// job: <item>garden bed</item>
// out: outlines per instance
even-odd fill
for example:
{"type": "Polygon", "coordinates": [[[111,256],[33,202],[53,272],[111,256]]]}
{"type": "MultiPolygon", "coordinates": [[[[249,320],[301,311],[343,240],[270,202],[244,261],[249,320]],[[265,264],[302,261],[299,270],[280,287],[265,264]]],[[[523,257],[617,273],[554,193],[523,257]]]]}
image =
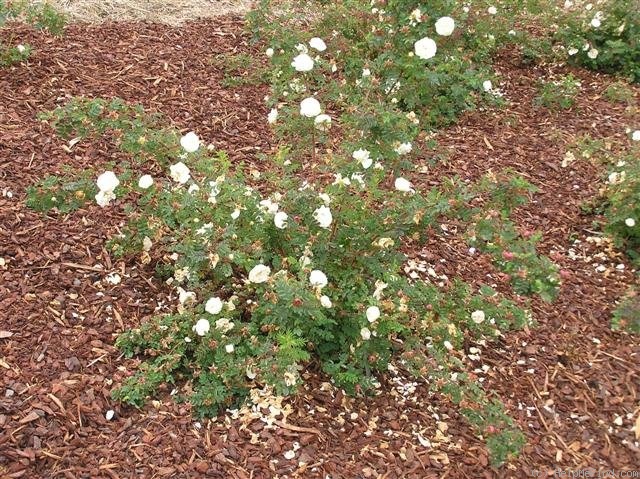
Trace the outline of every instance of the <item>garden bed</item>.
{"type": "MultiPolygon", "coordinates": [[[[71,146],[36,116],[73,96],[119,97],[162,113],[184,132],[196,128],[202,140],[228,152],[231,160],[263,168],[256,154],[272,150],[264,103],[267,87],[256,84],[223,88],[224,73],[213,59],[221,53],[263,55],[251,47],[238,18],[225,17],[173,27],[146,23],[69,26],[62,38],[52,38],[19,28],[20,37],[38,46],[28,62],[0,71],[0,258],[0,312],[0,476],[13,477],[203,477],[265,478],[272,477],[522,477],[537,470],[619,469],[640,464],[639,436],[640,346],[631,335],[611,332],[609,320],[615,302],[633,281],[633,273],[622,254],[591,241],[593,218],[581,208],[600,188],[604,171],[596,162],[580,158],[563,168],[564,153],[584,134],[616,144],[626,142],[625,129],[638,108],[607,101],[603,95],[612,78],[573,70],[583,85],[575,107],[555,112],[533,106],[538,78],[567,72],[562,67],[526,68],[510,53],[503,53],[497,65],[509,105],[503,109],[466,114],[458,124],[437,134],[436,141],[448,157],[411,179],[416,187],[433,185],[443,175],[473,179],[488,171],[511,167],[540,189],[532,202],[516,212],[519,227],[544,231],[541,252],[548,255],[566,272],[558,301],[548,304],[534,298],[532,308],[538,327],[506,334],[497,347],[482,348],[477,361],[470,359],[487,390],[495,390],[527,436],[528,443],[518,459],[499,470],[490,470],[485,446],[446,398],[428,392],[427,386],[391,376],[381,381],[385,393],[373,398],[350,398],[330,386],[311,364],[302,394],[281,404],[288,414],[269,426],[258,418],[226,414],[213,421],[195,421],[187,404],[176,404],[166,394],[140,411],[112,402],[109,391],[135,361],[123,358],[113,346],[116,335],[158,312],[171,311],[176,302],[169,288],[154,277],[154,271],[111,259],[103,244],[126,219],[123,211],[91,205],[65,216],[42,216],[24,205],[26,188],[46,175],[67,167],[95,167],[121,155],[109,143],[84,141],[71,146]],[[121,282],[113,285],[104,280],[112,271],[120,274],[121,282]],[[296,448],[294,460],[285,458],[285,452],[296,448]]],[[[455,237],[451,231],[435,232],[421,249],[411,251],[421,276],[459,277],[472,284],[493,283],[504,292],[499,274],[482,255],[469,255],[468,246],[455,237]]]]}

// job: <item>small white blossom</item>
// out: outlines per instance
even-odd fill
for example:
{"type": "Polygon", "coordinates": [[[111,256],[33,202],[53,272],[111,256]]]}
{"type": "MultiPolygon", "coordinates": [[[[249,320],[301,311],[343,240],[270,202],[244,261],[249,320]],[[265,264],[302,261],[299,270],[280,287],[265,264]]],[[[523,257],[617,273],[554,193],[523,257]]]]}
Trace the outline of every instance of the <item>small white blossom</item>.
{"type": "Polygon", "coordinates": [[[353,152],[352,157],[361,164],[363,168],[368,169],[372,165],[373,161],[368,150],[364,149],[360,149],[353,152]]]}
{"type": "Polygon", "coordinates": [[[636,222],[634,218],[627,218],[625,221],[625,225],[629,227],[634,227],[636,224],[636,222]]]}
{"type": "Polygon", "coordinates": [[[426,60],[434,57],[437,51],[437,46],[435,42],[431,38],[425,37],[415,42],[414,47],[415,54],[420,58],[426,60]]]}
{"type": "Polygon", "coordinates": [[[262,264],[258,264],[252,268],[252,269],[249,273],[248,278],[250,282],[255,283],[263,283],[268,281],[271,271],[271,269],[267,266],[262,264]]]}
{"type": "Polygon", "coordinates": [[[322,205],[314,211],[313,216],[320,226],[321,227],[326,229],[331,225],[333,218],[330,209],[326,206],[322,205]]]}
{"type": "Polygon", "coordinates": [[[287,226],[288,215],[284,212],[280,211],[274,215],[274,223],[277,229],[285,229],[287,226]]]}
{"type": "Polygon", "coordinates": [[[147,189],[152,186],[154,181],[152,176],[148,174],[144,174],[146,175],[141,176],[139,180],[138,185],[141,189],[147,189]]]}
{"type": "Polygon", "coordinates": [[[16,46],[16,50],[17,49],[19,53],[24,54],[26,50],[26,47],[24,45],[20,44],[16,46]]]}
{"type": "Polygon", "coordinates": [[[492,90],[493,86],[491,81],[489,80],[485,80],[482,85],[484,90],[484,91],[489,92],[492,90]]]}
{"type": "Polygon", "coordinates": [[[332,120],[330,116],[326,114],[321,114],[315,117],[314,124],[317,129],[321,131],[327,131],[331,128],[332,122],[332,120]]]}
{"type": "Polygon", "coordinates": [[[218,297],[212,297],[208,299],[205,305],[205,311],[210,314],[215,315],[219,314],[222,310],[223,306],[223,301],[218,297]]]}
{"type": "Polygon", "coordinates": [[[412,144],[409,142],[404,142],[406,143],[401,143],[396,149],[395,147],[395,152],[399,155],[405,155],[411,152],[412,150],[412,144]]]}
{"type": "Polygon", "coordinates": [[[218,330],[223,331],[221,332],[226,333],[229,331],[234,328],[234,323],[227,318],[221,318],[215,321],[215,328],[218,330]]]}
{"type": "Polygon", "coordinates": [[[471,313],[471,318],[474,323],[479,324],[483,323],[485,320],[485,315],[484,311],[480,310],[475,311],[471,313]]]}
{"type": "Polygon", "coordinates": [[[490,6],[487,11],[488,11],[488,13],[492,15],[496,15],[497,13],[497,8],[494,6],[490,6]]]}
{"type": "Polygon", "coordinates": [[[597,29],[598,28],[601,26],[601,21],[599,18],[595,17],[591,20],[590,24],[592,27],[597,29]]]}
{"type": "Polygon", "coordinates": [[[279,209],[279,204],[274,202],[270,199],[264,199],[266,200],[261,200],[259,203],[260,208],[264,211],[271,214],[275,214],[279,209]]]}
{"type": "Polygon", "coordinates": [[[598,49],[592,48],[587,52],[587,56],[591,59],[596,59],[599,53],[598,49]]]}
{"type": "Polygon", "coordinates": [[[366,313],[367,320],[371,323],[374,323],[381,315],[380,309],[376,306],[371,306],[367,308],[366,313]]]}
{"type": "Polygon", "coordinates": [[[454,349],[452,343],[450,341],[446,340],[445,340],[443,344],[446,349],[450,351],[454,349]]]}
{"type": "Polygon", "coordinates": [[[410,182],[404,178],[400,177],[399,177],[395,179],[394,186],[396,190],[403,192],[412,192],[413,190],[411,182],[410,182]]]}
{"type": "Polygon", "coordinates": [[[190,170],[183,162],[179,162],[170,166],[170,175],[172,179],[180,184],[185,184],[190,178],[190,170]]]}
{"type": "Polygon", "coordinates": [[[321,113],[321,106],[318,100],[312,97],[309,97],[301,101],[300,106],[300,113],[301,115],[309,118],[313,118],[317,116],[321,113]]]}
{"type": "Polygon", "coordinates": [[[364,327],[363,327],[360,332],[360,334],[363,340],[369,340],[371,337],[371,332],[368,328],[364,327]]]}
{"type": "Polygon", "coordinates": [[[98,205],[102,207],[105,207],[109,205],[110,201],[116,198],[115,194],[111,191],[105,191],[101,190],[95,195],[95,199],[98,205]]]}
{"type": "Polygon", "coordinates": [[[309,281],[312,286],[322,289],[328,284],[328,280],[326,276],[322,271],[318,270],[312,270],[309,276],[309,281]]]}
{"type": "Polygon", "coordinates": [[[233,344],[227,344],[225,347],[225,351],[229,354],[233,353],[235,349],[233,344]]]}
{"type": "Polygon", "coordinates": [[[455,26],[455,21],[450,17],[446,16],[438,19],[435,24],[436,31],[439,35],[444,36],[449,36],[453,33],[455,26]]]}
{"type": "Polygon", "coordinates": [[[200,145],[200,141],[198,136],[194,132],[190,132],[180,138],[180,144],[184,150],[188,152],[188,153],[192,153],[198,150],[200,145]]]}
{"type": "Polygon", "coordinates": [[[204,336],[209,332],[210,328],[210,324],[208,320],[204,318],[200,318],[192,328],[193,331],[199,336],[204,336]]]}
{"type": "Polygon", "coordinates": [[[276,108],[272,108],[274,109],[271,109],[267,117],[267,120],[268,124],[273,124],[277,121],[278,115],[279,114],[277,109],[276,108]]]}
{"type": "Polygon", "coordinates": [[[631,137],[632,141],[640,141],[640,130],[634,130],[631,137]]]}
{"type": "Polygon", "coordinates": [[[100,191],[109,192],[113,192],[120,182],[116,176],[112,171],[106,171],[98,176],[96,183],[100,191]]]}
{"type": "Polygon", "coordinates": [[[301,72],[307,72],[312,70],[314,66],[314,62],[312,58],[306,53],[301,53],[293,59],[291,65],[296,71],[301,72]]]}
{"type": "Polygon", "coordinates": [[[573,47],[570,47],[567,52],[569,56],[573,56],[577,54],[579,50],[577,48],[573,47]]]}
{"type": "Polygon", "coordinates": [[[190,291],[185,291],[183,288],[179,287],[177,289],[179,296],[178,300],[181,305],[187,304],[187,303],[195,301],[196,297],[195,293],[190,291]]]}
{"type": "Polygon", "coordinates": [[[324,52],[327,48],[326,44],[321,38],[315,37],[309,41],[309,46],[314,49],[320,52],[324,52]]]}
{"type": "Polygon", "coordinates": [[[267,48],[266,52],[265,53],[268,58],[269,58],[273,57],[274,53],[275,53],[273,48],[267,48]]]}
{"type": "Polygon", "coordinates": [[[325,308],[330,308],[332,307],[332,303],[329,297],[325,295],[324,295],[320,297],[320,301],[321,305],[325,308]]]}
{"type": "Polygon", "coordinates": [[[241,212],[242,211],[238,208],[235,208],[233,212],[230,214],[231,218],[235,220],[236,219],[240,216],[241,212]]]}

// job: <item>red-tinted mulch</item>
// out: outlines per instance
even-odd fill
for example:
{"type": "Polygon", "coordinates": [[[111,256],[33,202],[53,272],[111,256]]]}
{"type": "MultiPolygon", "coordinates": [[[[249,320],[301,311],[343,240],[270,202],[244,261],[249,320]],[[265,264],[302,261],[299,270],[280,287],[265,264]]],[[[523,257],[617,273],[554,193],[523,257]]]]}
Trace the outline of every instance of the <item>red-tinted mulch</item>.
{"type": "MultiPolygon", "coordinates": [[[[263,85],[222,89],[223,72],[210,59],[224,52],[254,53],[238,19],[217,19],[175,27],[145,24],[72,25],[59,40],[19,29],[36,48],[30,62],[0,71],[0,256],[8,262],[0,271],[0,477],[82,478],[87,477],[214,477],[228,478],[313,477],[332,478],[525,477],[533,471],[626,468],[640,465],[640,451],[633,427],[640,411],[640,348],[633,336],[610,332],[609,319],[614,302],[634,279],[628,263],[609,250],[602,259],[594,256],[605,249],[584,241],[593,234],[592,218],[579,208],[598,191],[603,169],[582,158],[564,169],[560,166],[565,150],[580,134],[625,143],[624,128],[632,125],[634,111],[602,99],[602,92],[611,79],[579,71],[584,87],[575,109],[558,113],[532,107],[537,79],[554,72],[523,68],[513,59],[505,56],[498,64],[511,105],[498,111],[472,113],[436,137],[442,149],[451,149],[447,159],[412,179],[418,187],[426,187],[445,174],[472,178],[510,166],[541,188],[533,203],[517,211],[520,226],[545,231],[542,249],[570,273],[555,304],[532,301],[538,328],[510,334],[481,350],[478,360],[469,359],[488,388],[496,391],[525,432],[529,442],[520,458],[499,470],[488,467],[487,450],[449,401],[408,380],[384,380],[380,397],[356,400],[321,384],[326,379],[310,371],[302,396],[287,401],[293,410],[285,422],[270,428],[259,419],[246,423],[226,417],[197,423],[188,406],[163,397],[139,411],[113,403],[109,390],[136,362],[122,358],[112,345],[118,333],[176,305],[170,290],[153,276],[153,270],[111,260],[103,245],[125,218],[118,208],[89,207],[65,216],[42,216],[24,206],[26,188],[46,175],[67,166],[77,168],[101,165],[119,156],[108,143],[84,141],[71,148],[35,116],[73,96],[117,96],[161,112],[182,130],[195,129],[205,141],[227,151],[233,161],[258,165],[257,152],[270,150],[263,85]],[[115,286],[103,281],[109,272],[119,272],[123,281],[115,286]],[[296,442],[299,446],[292,461],[283,456],[296,442]],[[606,272],[595,271],[595,263],[607,265],[606,272]],[[111,422],[104,417],[108,410],[116,411],[111,422]],[[579,257],[571,260],[570,247],[579,257]]],[[[412,254],[441,274],[510,291],[484,256],[472,255],[453,233],[442,232],[412,254]]]]}

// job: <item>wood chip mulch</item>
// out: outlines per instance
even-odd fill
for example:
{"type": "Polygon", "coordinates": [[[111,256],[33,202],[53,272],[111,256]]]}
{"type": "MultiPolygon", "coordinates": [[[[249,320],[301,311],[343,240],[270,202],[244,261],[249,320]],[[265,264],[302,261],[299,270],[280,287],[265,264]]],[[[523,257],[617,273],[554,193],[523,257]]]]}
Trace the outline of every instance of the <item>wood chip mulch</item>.
{"type": "MultiPolygon", "coordinates": [[[[443,174],[474,178],[487,171],[512,167],[541,189],[532,203],[517,212],[519,226],[546,232],[541,248],[568,272],[559,300],[550,305],[534,299],[532,306],[538,327],[506,335],[497,344],[481,349],[477,361],[467,358],[488,390],[495,390],[527,435],[528,443],[521,457],[498,471],[489,466],[486,448],[447,399],[428,392],[428,387],[400,377],[385,378],[379,397],[350,399],[322,382],[326,379],[310,370],[303,394],[284,403],[290,410],[286,420],[225,415],[214,421],[196,421],[188,406],[162,396],[139,411],[113,403],[109,390],[136,362],[122,358],[112,345],[117,334],[176,304],[169,289],[153,277],[153,271],[111,259],[104,248],[105,241],[126,218],[121,210],[91,206],[65,216],[41,216],[24,205],[26,187],[65,166],[94,167],[118,157],[108,142],[80,142],[71,149],[35,116],[77,95],[123,98],[163,113],[181,130],[195,129],[203,139],[228,152],[233,161],[258,165],[257,153],[270,150],[263,85],[222,89],[223,74],[211,59],[222,53],[245,52],[256,55],[237,18],[218,18],[177,27],[142,23],[69,26],[63,38],[52,38],[19,28],[20,39],[37,46],[30,62],[0,71],[0,255],[7,263],[0,267],[0,478],[176,477],[247,478],[295,477],[344,478],[526,477],[538,470],[541,478],[557,469],[567,471],[633,468],[640,464],[639,432],[640,346],[631,335],[610,332],[609,319],[615,301],[634,280],[629,263],[613,251],[586,239],[593,234],[592,218],[579,207],[596,193],[602,181],[602,167],[583,158],[563,169],[560,165],[568,145],[584,134],[618,143],[626,142],[625,127],[638,127],[638,111],[605,101],[601,95],[612,79],[576,70],[583,87],[576,108],[558,113],[532,107],[537,79],[562,72],[562,68],[526,69],[506,54],[497,64],[510,105],[502,110],[466,114],[460,123],[436,136],[441,148],[450,150],[446,159],[411,179],[419,186],[427,186],[443,174]],[[121,275],[122,283],[111,284],[104,280],[113,271],[121,275]],[[294,459],[284,458],[293,449],[294,459]]],[[[443,231],[412,256],[451,278],[459,276],[472,283],[488,283],[509,292],[485,258],[472,254],[451,234],[443,231]]]]}

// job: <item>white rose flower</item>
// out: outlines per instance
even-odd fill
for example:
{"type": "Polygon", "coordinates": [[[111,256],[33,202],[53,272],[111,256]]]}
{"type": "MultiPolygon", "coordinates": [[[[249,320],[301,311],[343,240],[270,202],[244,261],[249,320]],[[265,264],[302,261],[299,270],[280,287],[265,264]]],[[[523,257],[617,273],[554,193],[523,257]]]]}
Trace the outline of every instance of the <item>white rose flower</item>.
{"type": "Polygon", "coordinates": [[[97,203],[100,207],[105,207],[109,205],[110,201],[116,198],[115,194],[111,191],[105,191],[101,190],[95,195],[95,199],[97,203]]]}
{"type": "Polygon", "coordinates": [[[435,24],[435,28],[437,33],[442,36],[449,36],[453,33],[455,26],[455,21],[450,17],[446,16],[438,19],[435,24]]]}
{"type": "Polygon", "coordinates": [[[277,212],[274,216],[274,225],[279,229],[284,229],[287,227],[287,223],[288,217],[287,213],[280,211],[281,212],[277,212]]]}
{"type": "Polygon", "coordinates": [[[634,130],[631,137],[633,141],[640,141],[640,130],[634,130]]]}
{"type": "Polygon", "coordinates": [[[593,18],[590,23],[590,24],[592,27],[597,29],[598,28],[601,26],[601,20],[598,18],[593,18]]]}
{"type": "Polygon", "coordinates": [[[210,328],[210,324],[208,320],[204,318],[200,318],[192,328],[193,331],[199,336],[204,336],[209,332],[210,328]]]}
{"type": "Polygon", "coordinates": [[[362,71],[362,77],[367,77],[371,76],[371,70],[368,68],[364,68],[362,71]]]}
{"type": "Polygon", "coordinates": [[[321,227],[326,229],[331,225],[333,218],[329,207],[325,206],[321,206],[314,211],[313,216],[320,226],[321,227]]]}
{"type": "Polygon", "coordinates": [[[227,344],[225,347],[225,351],[229,354],[233,353],[235,349],[233,344],[227,344]]]}
{"type": "Polygon", "coordinates": [[[353,152],[352,157],[361,164],[363,168],[368,169],[372,165],[373,161],[368,150],[364,149],[360,149],[353,152]]]}
{"type": "Polygon", "coordinates": [[[120,182],[116,176],[112,171],[106,171],[98,176],[96,183],[100,191],[109,192],[113,192],[120,182]]]}
{"type": "Polygon", "coordinates": [[[258,264],[252,268],[252,269],[249,273],[248,278],[250,282],[255,283],[263,283],[268,281],[271,271],[271,269],[267,266],[262,264],[258,264]]]}
{"type": "Polygon", "coordinates": [[[437,46],[435,42],[431,38],[425,37],[415,42],[414,47],[415,54],[420,58],[426,60],[434,57],[437,51],[437,46]]]}
{"type": "Polygon", "coordinates": [[[592,48],[587,52],[587,56],[591,59],[596,59],[599,53],[598,49],[592,48]]]}
{"type": "Polygon", "coordinates": [[[406,143],[401,143],[395,150],[396,153],[400,155],[404,155],[410,153],[412,150],[412,144],[409,142],[404,142],[406,143]]]}
{"type": "Polygon", "coordinates": [[[371,332],[368,328],[364,327],[363,327],[360,332],[360,334],[363,340],[369,340],[371,337],[371,332]]]}
{"type": "Polygon", "coordinates": [[[484,91],[489,92],[492,90],[493,86],[492,87],[492,82],[489,80],[485,80],[482,85],[484,90],[484,91]]]}
{"type": "Polygon", "coordinates": [[[147,189],[152,186],[154,181],[152,176],[147,174],[141,176],[138,183],[139,188],[143,189],[147,189]]]}
{"type": "Polygon", "coordinates": [[[309,118],[313,118],[317,116],[321,113],[321,106],[318,100],[312,97],[309,97],[301,101],[300,106],[300,113],[301,115],[309,118]]]}
{"type": "Polygon", "coordinates": [[[183,288],[179,287],[177,289],[179,296],[178,300],[181,305],[183,305],[187,303],[192,302],[196,300],[196,296],[194,292],[189,291],[185,291],[183,288]]]}
{"type": "Polygon", "coordinates": [[[170,166],[170,175],[172,179],[180,184],[185,184],[190,178],[190,170],[183,162],[179,162],[170,166]]]}
{"type": "Polygon", "coordinates": [[[325,308],[330,308],[332,307],[332,303],[329,297],[325,295],[324,295],[320,297],[320,301],[321,305],[325,308]]]}
{"type": "Polygon", "coordinates": [[[194,132],[190,132],[180,138],[180,144],[184,150],[188,152],[188,153],[192,153],[198,150],[200,145],[200,141],[198,136],[194,132]]]}
{"type": "Polygon", "coordinates": [[[238,208],[235,208],[233,212],[230,214],[231,218],[235,220],[236,219],[240,216],[241,212],[242,211],[238,208]]]}
{"type": "Polygon", "coordinates": [[[568,54],[569,56],[573,56],[577,54],[579,50],[577,48],[573,47],[568,49],[568,54]]]}
{"type": "Polygon", "coordinates": [[[490,6],[487,11],[488,11],[488,13],[492,15],[496,15],[497,13],[497,8],[494,6],[490,6]]]}
{"type": "Polygon", "coordinates": [[[261,200],[259,203],[260,208],[264,211],[271,214],[275,214],[279,209],[279,204],[274,202],[270,199],[264,199],[266,200],[261,200]]]}
{"type": "Polygon", "coordinates": [[[223,307],[223,301],[218,297],[212,297],[208,299],[205,305],[205,311],[210,314],[215,315],[219,314],[223,307]]]}
{"type": "Polygon", "coordinates": [[[326,276],[322,271],[318,270],[312,270],[309,276],[309,281],[312,286],[317,287],[321,289],[325,287],[328,283],[328,280],[326,276]]]}
{"type": "Polygon", "coordinates": [[[273,48],[267,48],[266,52],[265,53],[268,58],[269,58],[273,57],[274,53],[275,53],[273,48]]]}
{"type": "Polygon", "coordinates": [[[443,344],[446,349],[450,351],[454,349],[452,343],[450,341],[446,340],[445,340],[443,344]]]}
{"type": "Polygon", "coordinates": [[[315,37],[309,41],[309,46],[314,49],[320,52],[324,52],[327,48],[326,44],[321,38],[315,37]]]}
{"type": "Polygon", "coordinates": [[[331,128],[332,120],[330,116],[326,114],[321,114],[315,117],[314,124],[317,129],[321,131],[327,131],[331,128]]]}
{"type": "Polygon", "coordinates": [[[229,331],[234,328],[234,323],[227,318],[221,318],[215,321],[215,328],[218,330],[223,331],[221,332],[226,333],[229,331]]]}
{"type": "Polygon", "coordinates": [[[471,318],[474,323],[479,324],[483,323],[485,320],[485,315],[484,311],[480,310],[475,311],[471,313],[471,318]]]}
{"type": "Polygon", "coordinates": [[[20,44],[15,48],[17,49],[19,53],[23,54],[26,50],[26,47],[24,45],[20,44]]]}
{"type": "Polygon", "coordinates": [[[371,306],[367,308],[366,313],[367,320],[371,323],[374,323],[381,315],[380,309],[376,306],[371,306]]]}
{"type": "Polygon", "coordinates": [[[194,183],[195,184],[191,184],[188,189],[188,193],[193,194],[199,191],[200,189],[198,185],[194,183]]]}
{"type": "Polygon", "coordinates": [[[312,70],[314,66],[314,62],[312,58],[306,53],[301,53],[293,59],[291,65],[296,71],[301,72],[307,72],[312,70]]]}
{"type": "Polygon", "coordinates": [[[324,193],[320,193],[318,196],[323,202],[327,207],[330,204],[331,200],[330,196],[328,194],[324,193]]]}
{"type": "Polygon", "coordinates": [[[276,108],[272,108],[274,109],[271,109],[267,117],[268,124],[274,124],[277,120],[279,112],[278,111],[276,108]]]}
{"type": "Polygon", "coordinates": [[[399,177],[395,179],[394,186],[396,190],[403,192],[409,192],[413,191],[412,185],[409,181],[404,178],[400,177],[399,177]]]}
{"type": "Polygon", "coordinates": [[[636,224],[636,222],[634,218],[627,218],[625,221],[626,226],[630,227],[634,227],[636,224]]]}

